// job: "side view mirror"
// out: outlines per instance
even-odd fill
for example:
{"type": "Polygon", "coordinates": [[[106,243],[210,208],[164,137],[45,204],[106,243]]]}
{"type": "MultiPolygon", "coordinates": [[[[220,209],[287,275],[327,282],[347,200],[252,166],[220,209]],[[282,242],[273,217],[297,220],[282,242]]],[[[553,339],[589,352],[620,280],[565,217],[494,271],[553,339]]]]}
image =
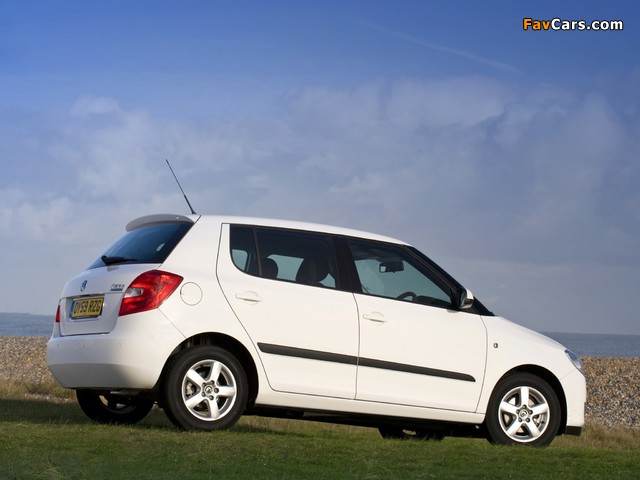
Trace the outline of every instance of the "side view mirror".
{"type": "Polygon", "coordinates": [[[472,306],[474,301],[474,297],[471,291],[465,288],[460,292],[458,308],[462,310],[468,309],[472,306]]]}

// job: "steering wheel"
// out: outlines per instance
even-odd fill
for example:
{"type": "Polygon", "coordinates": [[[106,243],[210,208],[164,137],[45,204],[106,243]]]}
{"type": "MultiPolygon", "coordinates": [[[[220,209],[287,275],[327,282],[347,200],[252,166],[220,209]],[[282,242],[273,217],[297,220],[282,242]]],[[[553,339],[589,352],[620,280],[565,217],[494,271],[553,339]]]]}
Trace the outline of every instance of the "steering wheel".
{"type": "Polygon", "coordinates": [[[415,302],[417,298],[417,294],[411,291],[407,291],[397,296],[396,298],[400,300],[405,300],[410,298],[408,297],[411,297],[410,302],[415,302]]]}

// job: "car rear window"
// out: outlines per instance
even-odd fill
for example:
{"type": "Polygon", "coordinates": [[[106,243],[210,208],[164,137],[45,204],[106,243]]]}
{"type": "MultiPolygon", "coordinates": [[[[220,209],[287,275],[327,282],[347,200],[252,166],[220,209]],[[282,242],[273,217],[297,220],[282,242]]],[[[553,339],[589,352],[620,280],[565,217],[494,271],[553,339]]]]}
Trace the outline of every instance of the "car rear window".
{"type": "Polygon", "coordinates": [[[157,264],[163,263],[171,252],[184,236],[193,224],[184,222],[167,223],[144,225],[126,233],[114,243],[88,267],[89,269],[118,264],[140,264],[144,263],[157,264]]]}

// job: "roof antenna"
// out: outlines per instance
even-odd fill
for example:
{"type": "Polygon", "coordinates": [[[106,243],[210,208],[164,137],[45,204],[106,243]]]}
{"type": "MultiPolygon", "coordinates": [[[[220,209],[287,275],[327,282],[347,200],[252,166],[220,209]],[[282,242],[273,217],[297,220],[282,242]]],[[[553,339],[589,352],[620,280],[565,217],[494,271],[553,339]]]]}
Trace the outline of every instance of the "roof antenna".
{"type": "Polygon", "coordinates": [[[192,214],[196,214],[195,210],[194,210],[189,201],[172,168],[168,160],[169,159],[165,159],[167,164],[177,183],[192,214]]]}

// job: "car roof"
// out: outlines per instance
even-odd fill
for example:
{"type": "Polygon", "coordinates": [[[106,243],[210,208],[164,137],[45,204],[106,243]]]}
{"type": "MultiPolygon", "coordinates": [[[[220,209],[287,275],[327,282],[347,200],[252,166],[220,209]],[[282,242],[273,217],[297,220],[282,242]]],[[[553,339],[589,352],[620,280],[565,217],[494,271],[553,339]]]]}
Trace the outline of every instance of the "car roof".
{"type": "Polygon", "coordinates": [[[157,214],[136,218],[127,224],[128,231],[144,225],[175,222],[188,223],[238,224],[256,226],[264,226],[316,232],[362,238],[399,244],[408,245],[406,242],[390,237],[369,232],[353,229],[316,223],[268,218],[222,215],[188,215],[166,214],[157,214]]]}

